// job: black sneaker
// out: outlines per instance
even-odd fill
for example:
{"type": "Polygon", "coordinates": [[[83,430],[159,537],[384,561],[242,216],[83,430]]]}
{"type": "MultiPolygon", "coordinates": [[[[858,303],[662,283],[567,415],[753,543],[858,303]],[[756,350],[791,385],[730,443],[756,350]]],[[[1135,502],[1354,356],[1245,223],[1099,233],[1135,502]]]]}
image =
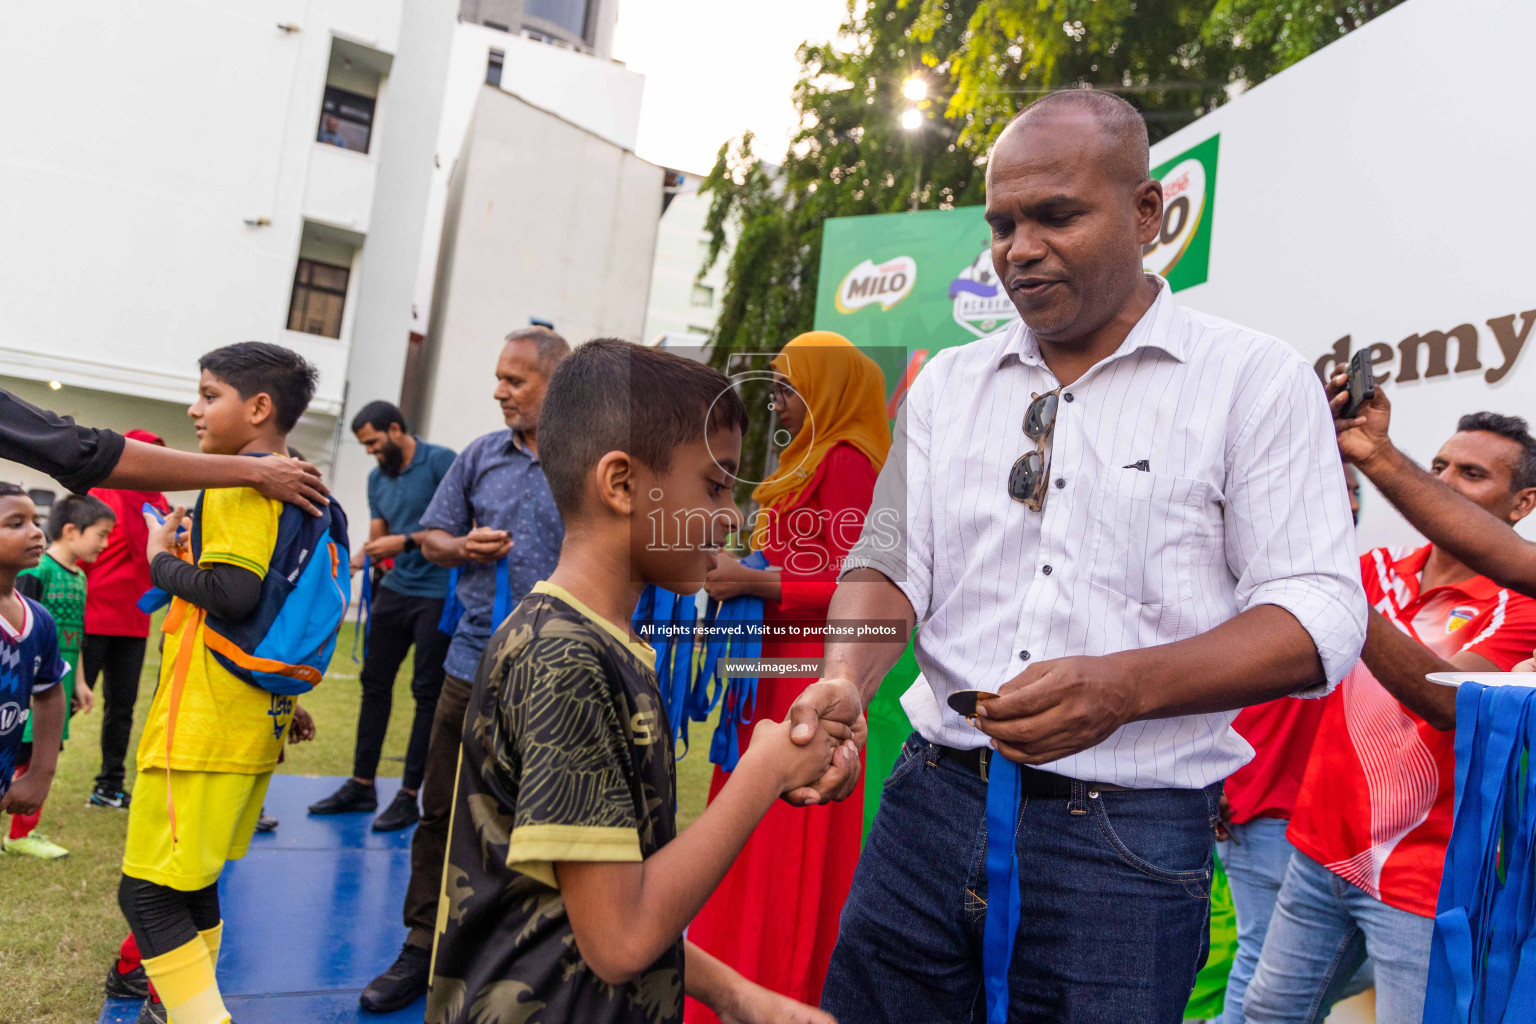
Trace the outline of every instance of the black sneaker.
{"type": "Polygon", "coordinates": [[[374,812],[377,808],[377,794],[374,786],[361,784],[349,777],[337,791],[328,797],[308,806],[308,813],[315,815],[325,815],[354,812],[374,812]]]}
{"type": "Polygon", "coordinates": [[[146,973],[142,965],[125,974],[118,971],[115,961],[109,970],[105,985],[105,994],[108,998],[125,999],[148,999],[149,985],[146,973]]]}
{"type": "Polygon", "coordinates": [[[164,1003],[156,999],[146,998],[143,1003],[139,1014],[136,1020],[136,1024],[170,1024],[164,1003]]]}
{"type": "Polygon", "coordinates": [[[264,811],[260,814],[256,825],[254,831],[258,833],[269,833],[274,832],[279,825],[279,820],[266,815],[264,811]]]}
{"type": "Polygon", "coordinates": [[[128,810],[131,803],[131,794],[119,790],[115,791],[96,786],[89,795],[88,804],[92,806],[115,809],[128,810]]]}
{"type": "Polygon", "coordinates": [[[420,819],[417,797],[402,790],[397,793],[385,811],[376,818],[372,824],[372,831],[383,832],[398,831],[414,824],[420,819]]]}
{"type": "Polygon", "coordinates": [[[361,993],[359,1001],[362,1008],[374,1013],[389,1013],[405,1008],[427,992],[430,978],[430,950],[407,942],[404,946],[398,958],[390,968],[370,982],[361,993]]]}

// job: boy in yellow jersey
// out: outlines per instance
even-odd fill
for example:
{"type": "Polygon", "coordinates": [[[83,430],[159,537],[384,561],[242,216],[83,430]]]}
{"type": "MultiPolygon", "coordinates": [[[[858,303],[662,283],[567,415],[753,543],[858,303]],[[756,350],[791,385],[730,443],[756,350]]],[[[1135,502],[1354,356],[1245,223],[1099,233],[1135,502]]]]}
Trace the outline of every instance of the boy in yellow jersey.
{"type": "MultiPolygon", "coordinates": [[[[200,520],[200,557],[196,566],[178,556],[177,531],[186,517],[179,507],[150,532],[147,548],[153,583],[175,598],[165,620],[161,676],[137,752],[138,778],[129,824],[118,900],[144,958],[144,967],[162,1003],[147,1001],[139,1020],[192,1024],[229,1022],[214,976],[222,929],[216,884],[225,862],[245,855],[284,739],[309,739],[314,728],[291,697],[276,695],[232,676],[204,646],[203,612],[236,622],[254,613],[275,544],[282,505],[247,487],[204,491],[200,520]]],[[[317,372],[299,355],[279,346],[248,341],[218,349],[200,359],[199,395],[189,410],[203,453],[234,455],[287,454],[286,437],[313,396],[317,372]]]]}

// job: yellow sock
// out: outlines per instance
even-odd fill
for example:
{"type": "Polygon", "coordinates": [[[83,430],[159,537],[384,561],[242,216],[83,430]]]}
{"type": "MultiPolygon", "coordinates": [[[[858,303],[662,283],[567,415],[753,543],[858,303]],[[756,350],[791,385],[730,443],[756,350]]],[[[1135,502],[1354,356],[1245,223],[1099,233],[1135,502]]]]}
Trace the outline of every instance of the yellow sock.
{"type": "Polygon", "coordinates": [[[208,946],[201,936],[161,956],[144,959],[143,966],[165,1006],[171,1024],[229,1024],[230,1016],[224,1005],[216,983],[208,946]]]}
{"type": "Polygon", "coordinates": [[[217,965],[221,943],[223,924],[222,920],[212,928],[198,932],[207,949],[211,963],[216,972],[217,965]]]}

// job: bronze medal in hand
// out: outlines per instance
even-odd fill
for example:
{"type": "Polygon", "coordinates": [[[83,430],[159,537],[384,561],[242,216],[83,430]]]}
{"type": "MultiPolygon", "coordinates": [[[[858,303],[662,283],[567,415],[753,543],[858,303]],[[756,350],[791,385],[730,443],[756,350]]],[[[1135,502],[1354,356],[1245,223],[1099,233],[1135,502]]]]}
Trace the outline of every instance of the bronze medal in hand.
{"type": "Polygon", "coordinates": [[[972,725],[976,726],[976,708],[981,702],[995,698],[999,695],[993,692],[976,689],[958,690],[947,698],[947,703],[950,708],[970,721],[972,725]]]}

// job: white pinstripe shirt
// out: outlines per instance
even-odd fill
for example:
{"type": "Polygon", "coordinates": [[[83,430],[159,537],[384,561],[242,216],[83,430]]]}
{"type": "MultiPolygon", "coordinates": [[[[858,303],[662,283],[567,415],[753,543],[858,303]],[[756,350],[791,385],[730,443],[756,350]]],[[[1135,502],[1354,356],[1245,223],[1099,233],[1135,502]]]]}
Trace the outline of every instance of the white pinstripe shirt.
{"type": "MultiPolygon", "coordinates": [[[[1117,351],[1062,392],[1051,447],[1050,485],[1043,513],[1034,513],[1006,493],[1009,470],[1018,455],[1034,447],[1021,428],[1031,397],[1059,386],[1022,321],[995,335],[938,353],[916,378],[898,418],[892,455],[879,476],[869,520],[842,570],[871,566],[893,579],[908,598],[920,623],[915,649],[922,674],[901,700],[916,729],[930,741],[961,748],[984,746],[988,739],[944,704],[950,692],[967,688],[996,689],[1037,660],[1147,648],[1195,636],[1258,604],[1275,604],[1295,614],[1317,646],[1331,688],[1354,666],[1363,645],[1367,614],[1345,485],[1324,392],[1311,366],[1278,340],[1182,307],[1159,278],[1160,295],[1117,351]]],[[[1097,746],[1042,767],[1066,776],[1140,788],[1201,787],[1224,778],[1252,758],[1252,748],[1229,727],[1236,711],[1129,723],[1097,746]]]]}

